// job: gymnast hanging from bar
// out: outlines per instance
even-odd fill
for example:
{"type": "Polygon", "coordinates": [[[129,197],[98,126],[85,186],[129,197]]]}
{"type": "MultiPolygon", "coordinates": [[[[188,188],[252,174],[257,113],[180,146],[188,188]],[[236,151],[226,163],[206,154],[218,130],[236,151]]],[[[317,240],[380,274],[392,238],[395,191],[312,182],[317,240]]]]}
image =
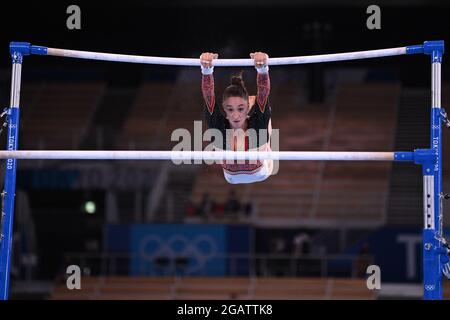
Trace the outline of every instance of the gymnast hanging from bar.
{"type": "MultiPolygon", "coordinates": [[[[251,53],[250,56],[254,62],[257,73],[257,96],[249,96],[241,75],[231,77],[231,84],[224,90],[220,107],[215,98],[213,70],[213,60],[218,58],[218,54],[206,52],[201,54],[200,59],[202,74],[202,92],[205,104],[205,117],[209,128],[219,129],[223,138],[223,145],[215,145],[216,149],[239,151],[271,151],[270,138],[272,130],[271,123],[271,108],[269,102],[270,84],[268,60],[268,55],[262,52],[251,53]]],[[[234,162],[226,161],[220,162],[227,182],[234,184],[251,183],[266,180],[273,172],[273,160],[254,160],[252,161],[238,161],[234,162]]]]}

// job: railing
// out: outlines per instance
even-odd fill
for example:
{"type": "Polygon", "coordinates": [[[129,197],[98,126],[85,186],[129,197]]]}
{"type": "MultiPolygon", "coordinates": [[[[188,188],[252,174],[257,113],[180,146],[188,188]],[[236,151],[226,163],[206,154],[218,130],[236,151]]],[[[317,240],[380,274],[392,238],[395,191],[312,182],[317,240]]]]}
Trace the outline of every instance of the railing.
{"type": "Polygon", "coordinates": [[[330,254],[309,254],[305,255],[287,254],[230,254],[224,255],[220,254],[212,256],[205,261],[213,261],[219,265],[218,270],[210,267],[206,268],[206,262],[202,267],[194,269],[189,267],[190,261],[196,258],[184,256],[149,256],[135,254],[87,253],[69,253],[64,256],[64,261],[61,267],[62,276],[69,265],[75,265],[79,266],[83,274],[87,276],[160,276],[205,276],[214,275],[229,276],[288,277],[304,276],[323,277],[349,277],[353,278],[365,276],[367,267],[374,263],[374,257],[370,255],[330,254]]]}

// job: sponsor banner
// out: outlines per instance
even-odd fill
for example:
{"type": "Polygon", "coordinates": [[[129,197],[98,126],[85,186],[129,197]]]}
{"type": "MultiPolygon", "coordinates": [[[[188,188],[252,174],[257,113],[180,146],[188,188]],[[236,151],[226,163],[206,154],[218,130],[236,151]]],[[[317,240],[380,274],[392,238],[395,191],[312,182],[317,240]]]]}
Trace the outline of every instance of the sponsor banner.
{"type": "MultiPolygon", "coordinates": [[[[380,267],[381,271],[381,282],[403,282],[418,283],[422,282],[423,274],[422,258],[423,256],[422,233],[422,228],[412,227],[383,227],[361,240],[349,249],[348,253],[357,254],[363,250],[374,256],[374,263],[380,267]]],[[[445,228],[444,233],[448,236],[450,230],[445,228]]]]}
{"type": "Polygon", "coordinates": [[[118,257],[127,255],[132,258],[129,262],[129,273],[135,275],[196,275],[219,276],[225,275],[244,276],[249,275],[250,265],[249,254],[251,250],[251,227],[244,225],[195,225],[165,224],[143,225],[135,224],[133,225],[109,225],[107,229],[106,242],[107,252],[112,256],[118,257]]]}

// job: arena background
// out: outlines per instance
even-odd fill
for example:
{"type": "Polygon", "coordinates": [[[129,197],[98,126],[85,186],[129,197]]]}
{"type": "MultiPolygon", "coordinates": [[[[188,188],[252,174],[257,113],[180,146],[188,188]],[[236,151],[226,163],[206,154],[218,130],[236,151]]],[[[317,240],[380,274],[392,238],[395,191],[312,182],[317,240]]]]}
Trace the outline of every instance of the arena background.
{"type": "MultiPolygon", "coordinates": [[[[421,167],[405,163],[335,162],[281,162],[278,174],[261,183],[237,186],[226,184],[220,167],[203,165],[176,165],[167,161],[116,162],[112,161],[19,161],[15,212],[11,299],[359,299],[420,298],[422,294],[421,233],[423,225],[421,167]],[[67,266],[80,265],[83,274],[81,291],[66,289],[67,266]],[[366,289],[366,268],[373,263],[381,267],[382,290],[366,289]],[[229,201],[233,190],[238,200],[229,201]]],[[[245,58],[249,52],[262,50],[275,57],[356,51],[419,44],[426,40],[446,40],[449,34],[448,3],[428,1],[333,2],[249,1],[177,1],[77,2],[1,4],[0,101],[6,107],[9,103],[11,62],[8,51],[9,41],[25,41],[49,47],[143,55],[196,58],[204,51],[218,52],[222,58],[245,58]],[[381,7],[381,30],[368,30],[366,7],[372,3],[381,7]],[[81,30],[66,29],[67,7],[76,3],[81,9],[81,30]]],[[[170,139],[175,128],[185,128],[194,133],[194,120],[203,120],[199,68],[124,64],[32,56],[24,58],[22,83],[19,149],[171,150],[176,143],[170,139]]],[[[273,126],[280,130],[280,150],[331,151],[408,151],[429,146],[430,58],[418,55],[310,65],[270,67],[273,126]]],[[[215,74],[217,96],[225,88],[231,75],[241,68],[217,68],[215,74]]],[[[450,76],[445,53],[442,70],[442,107],[448,107],[450,76]]],[[[450,190],[448,130],[444,130],[444,193],[450,190]]],[[[255,69],[245,67],[244,78],[251,93],[255,90],[255,69]]],[[[444,227],[449,226],[449,206],[444,202],[444,227]]],[[[5,146],[5,131],[0,138],[5,146]]]]}

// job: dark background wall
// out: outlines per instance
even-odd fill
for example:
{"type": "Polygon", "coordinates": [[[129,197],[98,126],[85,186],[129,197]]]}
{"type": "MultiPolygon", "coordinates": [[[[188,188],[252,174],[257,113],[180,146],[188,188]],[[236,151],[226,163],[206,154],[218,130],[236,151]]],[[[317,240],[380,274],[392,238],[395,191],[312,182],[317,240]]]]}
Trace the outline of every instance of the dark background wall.
{"type": "MultiPolygon", "coordinates": [[[[17,4],[10,2],[1,4],[0,66],[7,67],[9,63],[7,48],[9,41],[25,41],[44,46],[97,51],[162,56],[197,57],[204,51],[216,51],[226,58],[246,57],[250,51],[264,50],[274,57],[339,52],[401,46],[420,43],[426,40],[447,39],[450,33],[448,18],[450,6],[439,1],[393,2],[382,1],[377,3],[362,1],[333,2],[291,1],[230,1],[207,2],[197,1],[174,1],[170,2],[156,1],[141,1],[109,2],[103,1],[51,2],[42,2],[17,4]],[[81,7],[81,30],[68,30],[66,26],[66,9],[72,3],[81,7]],[[378,4],[381,9],[381,30],[369,30],[366,26],[367,15],[366,10],[369,4],[378,4]],[[323,32],[316,36],[304,30],[317,22],[323,32]]],[[[427,68],[411,68],[417,63],[428,63],[422,59],[404,59],[400,58],[391,59],[385,63],[401,67],[403,80],[416,84],[429,83],[427,68]]],[[[132,75],[151,67],[107,63],[89,64],[89,68],[106,68],[117,77],[126,74],[130,75],[127,81],[132,81],[132,75]]],[[[44,66],[50,63],[54,66],[86,66],[88,62],[54,58],[33,58],[33,67],[44,66]]],[[[378,62],[366,60],[350,65],[373,64],[378,62]]]]}

